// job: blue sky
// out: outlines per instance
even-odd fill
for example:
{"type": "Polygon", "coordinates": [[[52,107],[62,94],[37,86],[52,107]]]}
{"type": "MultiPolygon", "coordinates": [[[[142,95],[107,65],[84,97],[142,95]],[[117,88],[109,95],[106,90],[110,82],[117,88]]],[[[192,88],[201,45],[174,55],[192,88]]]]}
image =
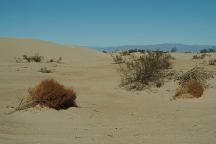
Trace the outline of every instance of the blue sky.
{"type": "Polygon", "coordinates": [[[135,44],[139,45],[146,44],[171,43],[198,44],[205,44],[216,45],[216,0],[0,0],[0,37],[12,37],[31,38],[49,40],[65,44],[74,44],[86,46],[111,46],[135,44]]]}

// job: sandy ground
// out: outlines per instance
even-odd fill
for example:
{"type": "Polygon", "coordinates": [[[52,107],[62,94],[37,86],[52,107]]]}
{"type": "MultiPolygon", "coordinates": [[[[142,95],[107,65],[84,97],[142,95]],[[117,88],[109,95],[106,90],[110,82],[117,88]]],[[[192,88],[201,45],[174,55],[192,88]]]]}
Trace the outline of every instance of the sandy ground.
{"type": "MultiPolygon", "coordinates": [[[[81,48],[77,46],[65,46],[49,42],[27,39],[5,39],[1,38],[0,43],[0,144],[87,144],[189,144],[216,144],[216,99],[215,95],[216,91],[215,87],[216,83],[215,79],[208,81],[211,85],[204,93],[203,97],[196,99],[182,99],[171,101],[170,99],[174,94],[177,87],[177,83],[173,81],[166,82],[164,86],[160,88],[152,88],[148,90],[140,91],[128,91],[119,87],[120,81],[119,73],[117,71],[117,65],[113,64],[110,56],[90,49],[81,48]],[[66,86],[73,87],[78,95],[77,102],[82,108],[73,108],[58,111],[46,108],[39,109],[33,108],[8,115],[7,113],[13,110],[18,104],[21,97],[28,94],[27,90],[47,78],[53,78],[66,86]],[[33,55],[35,52],[48,58],[62,57],[64,64],[46,63],[16,63],[13,57],[20,57],[24,54],[33,55]],[[39,69],[45,66],[53,70],[53,73],[47,74],[38,72],[39,69]]],[[[177,53],[172,54],[176,59],[173,64],[173,70],[187,70],[196,65],[204,66],[209,70],[216,71],[216,66],[208,66],[204,60],[192,60],[192,54],[177,53]]]]}

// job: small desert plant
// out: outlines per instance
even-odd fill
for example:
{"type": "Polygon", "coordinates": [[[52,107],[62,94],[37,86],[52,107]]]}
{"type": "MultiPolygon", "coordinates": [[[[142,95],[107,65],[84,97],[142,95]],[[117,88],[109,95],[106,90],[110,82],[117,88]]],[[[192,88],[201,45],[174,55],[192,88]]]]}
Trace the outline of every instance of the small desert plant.
{"type": "Polygon", "coordinates": [[[190,51],[186,51],[183,53],[193,53],[190,51]]]}
{"type": "Polygon", "coordinates": [[[207,82],[208,79],[213,78],[213,74],[210,72],[206,72],[203,67],[198,67],[196,66],[188,71],[177,76],[176,79],[177,81],[178,79],[180,87],[177,91],[174,97],[174,98],[183,97],[189,98],[196,97],[197,98],[202,96],[204,89],[208,87],[207,82]],[[189,97],[188,96],[189,93],[189,97]]]}
{"type": "Polygon", "coordinates": [[[36,62],[43,62],[41,61],[45,58],[44,57],[39,55],[39,54],[36,53],[35,55],[30,57],[31,59],[31,61],[36,62]]]}
{"type": "Polygon", "coordinates": [[[15,57],[16,64],[17,63],[22,63],[23,61],[23,59],[18,57],[15,57]]]}
{"type": "Polygon", "coordinates": [[[175,95],[175,98],[197,98],[201,97],[204,91],[204,88],[202,84],[198,81],[190,81],[185,83],[180,87],[182,88],[178,89],[175,95]]]}
{"type": "Polygon", "coordinates": [[[175,80],[178,80],[179,81],[179,85],[184,85],[184,83],[192,81],[197,81],[201,83],[204,87],[207,87],[207,80],[214,77],[213,73],[205,71],[203,67],[198,67],[196,66],[194,67],[188,71],[177,76],[176,76],[175,80]]]}
{"type": "Polygon", "coordinates": [[[192,59],[203,59],[208,55],[205,54],[201,54],[203,55],[194,55],[192,59]]]}
{"type": "Polygon", "coordinates": [[[131,53],[137,53],[137,52],[141,53],[145,53],[145,50],[143,49],[129,49],[128,52],[131,53]]]}
{"type": "Polygon", "coordinates": [[[27,62],[38,62],[36,63],[43,62],[41,61],[45,58],[44,57],[39,55],[39,54],[36,53],[35,55],[31,56],[23,55],[23,60],[27,62]]]}
{"type": "Polygon", "coordinates": [[[76,94],[74,90],[70,88],[67,88],[60,84],[56,81],[52,79],[48,79],[40,82],[35,88],[31,89],[29,89],[29,95],[25,100],[23,97],[19,105],[12,113],[16,111],[22,110],[39,105],[43,107],[43,106],[51,108],[58,110],[62,109],[66,109],[70,107],[78,107],[75,100],[76,100],[76,94]]]}
{"type": "Polygon", "coordinates": [[[102,50],[103,53],[109,53],[105,50],[102,50]]]}
{"type": "Polygon", "coordinates": [[[171,49],[171,50],[169,51],[173,53],[177,51],[177,47],[176,49],[175,47],[171,49]]]}
{"type": "Polygon", "coordinates": [[[209,60],[209,65],[215,65],[216,61],[216,59],[213,59],[209,60]]]}
{"type": "Polygon", "coordinates": [[[44,73],[51,73],[53,72],[46,67],[42,67],[39,71],[39,72],[44,73]]]}
{"type": "Polygon", "coordinates": [[[215,51],[215,49],[213,48],[209,48],[205,49],[201,49],[200,52],[201,53],[214,53],[215,51]]]}
{"type": "Polygon", "coordinates": [[[128,50],[123,51],[121,52],[121,56],[129,56],[130,54],[128,50]]]}
{"type": "Polygon", "coordinates": [[[53,62],[61,64],[62,62],[63,64],[62,60],[62,57],[57,58],[59,59],[54,59],[52,58],[48,60],[47,59],[47,63],[53,63],[53,62]]]}
{"type": "Polygon", "coordinates": [[[119,64],[124,62],[123,57],[124,56],[122,56],[117,53],[111,53],[111,56],[115,64],[119,64]]]}
{"type": "Polygon", "coordinates": [[[162,52],[156,51],[149,51],[145,54],[137,57],[133,56],[131,56],[129,60],[125,61],[125,63],[123,64],[119,64],[120,68],[119,69],[121,76],[121,85],[124,86],[128,86],[129,89],[135,89],[140,90],[144,88],[145,86],[154,85],[159,87],[163,84],[162,79],[166,74],[165,69],[169,68],[171,64],[170,62],[171,56],[168,54],[162,52]]]}
{"type": "Polygon", "coordinates": [[[28,61],[26,62],[31,62],[31,58],[26,55],[23,55],[23,60],[28,61]]]}

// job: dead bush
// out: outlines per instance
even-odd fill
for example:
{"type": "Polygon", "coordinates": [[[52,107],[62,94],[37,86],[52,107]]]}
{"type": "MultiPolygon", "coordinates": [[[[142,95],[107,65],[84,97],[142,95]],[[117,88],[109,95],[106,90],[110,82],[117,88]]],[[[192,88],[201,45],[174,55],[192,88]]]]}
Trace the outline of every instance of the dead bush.
{"type": "Polygon", "coordinates": [[[18,107],[15,110],[15,111],[22,110],[39,105],[43,107],[43,106],[51,108],[58,110],[62,109],[66,109],[70,107],[77,107],[76,101],[76,94],[74,90],[70,88],[67,88],[60,84],[56,81],[52,79],[48,79],[40,82],[35,88],[29,89],[29,96],[25,99],[23,98],[20,103],[18,107]]]}
{"type": "Polygon", "coordinates": [[[74,90],[69,88],[65,88],[64,86],[60,84],[56,81],[52,79],[48,80],[44,80],[38,85],[34,88],[29,91],[30,96],[32,100],[33,101],[37,103],[35,104],[40,104],[41,106],[45,106],[59,110],[60,109],[66,109],[70,107],[76,107],[77,105],[75,101],[76,97],[76,94],[74,90]]]}
{"type": "Polygon", "coordinates": [[[198,81],[190,81],[185,83],[180,87],[182,88],[178,89],[175,95],[176,98],[197,98],[201,97],[204,91],[204,88],[202,84],[198,81]]]}
{"type": "Polygon", "coordinates": [[[140,56],[132,56],[122,64],[120,62],[119,67],[120,65],[119,70],[121,77],[121,84],[122,86],[126,86],[130,89],[134,89],[139,90],[143,89],[146,86],[154,85],[159,87],[163,84],[163,80],[162,80],[165,76],[166,75],[166,71],[165,70],[169,68],[171,65],[171,57],[169,54],[158,51],[149,51],[144,54],[140,56]]]}
{"type": "Polygon", "coordinates": [[[209,65],[215,65],[216,61],[216,59],[213,59],[209,60],[209,65]]]}

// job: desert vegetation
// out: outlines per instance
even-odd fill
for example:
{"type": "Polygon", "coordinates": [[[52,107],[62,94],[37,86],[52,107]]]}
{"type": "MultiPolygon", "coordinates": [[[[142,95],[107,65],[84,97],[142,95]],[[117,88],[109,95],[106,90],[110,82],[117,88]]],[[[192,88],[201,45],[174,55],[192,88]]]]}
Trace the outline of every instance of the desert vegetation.
{"type": "Polygon", "coordinates": [[[66,109],[70,107],[77,107],[76,101],[76,95],[75,91],[71,88],[67,88],[62,85],[56,81],[52,79],[47,79],[42,81],[35,87],[28,90],[29,94],[26,98],[22,98],[19,105],[18,106],[15,110],[14,112],[17,111],[22,110],[39,105],[43,107],[47,107],[52,108],[58,110],[62,109],[66,109]]]}
{"type": "Polygon", "coordinates": [[[26,63],[35,62],[39,63],[43,61],[44,57],[39,55],[38,53],[34,54],[33,56],[29,56],[25,54],[24,54],[21,59],[20,57],[15,58],[15,59],[17,63],[21,63],[28,62],[26,63]]]}
{"type": "Polygon", "coordinates": [[[205,71],[204,68],[196,66],[188,71],[178,75],[176,78],[177,81],[178,79],[178,83],[180,87],[181,88],[178,88],[174,97],[176,98],[181,97],[188,97],[192,98],[194,97],[196,98],[201,97],[204,91],[208,86],[207,80],[214,77],[213,73],[205,71]]]}
{"type": "Polygon", "coordinates": [[[39,69],[39,72],[44,73],[52,73],[52,70],[51,70],[46,67],[43,67],[39,69]]]}
{"type": "Polygon", "coordinates": [[[202,59],[207,58],[205,57],[210,55],[208,55],[204,53],[205,54],[197,55],[193,55],[193,58],[191,59],[202,59]]]}
{"type": "Polygon", "coordinates": [[[209,61],[209,65],[215,65],[216,63],[216,59],[210,59],[209,61]]]}
{"type": "MultiPolygon", "coordinates": [[[[38,53],[33,54],[35,55],[29,56],[25,54],[21,57],[16,57],[15,60],[17,63],[29,63],[33,62],[40,63],[46,61],[45,60],[44,56],[39,55],[38,53]]],[[[46,60],[47,63],[53,63],[53,62],[61,64],[59,63],[63,63],[62,61],[62,57],[60,57],[57,59],[53,58],[46,60]]]]}
{"type": "Polygon", "coordinates": [[[124,63],[124,61],[123,56],[122,56],[118,53],[111,53],[111,56],[115,64],[119,64],[124,63]]]}
{"type": "Polygon", "coordinates": [[[136,55],[130,55],[126,57],[120,56],[121,62],[121,63],[115,60],[117,59],[113,59],[116,63],[118,62],[119,66],[119,70],[121,77],[121,86],[124,86],[128,88],[128,89],[132,89],[141,90],[147,86],[151,86],[154,85],[158,87],[162,86],[163,84],[163,79],[167,74],[167,70],[170,68],[171,64],[171,60],[172,58],[170,54],[161,52],[162,51],[147,51],[144,53],[140,53],[136,55]],[[122,60],[124,61],[122,64],[122,60]]]}
{"type": "Polygon", "coordinates": [[[62,61],[62,57],[57,58],[59,59],[52,58],[48,60],[47,59],[47,63],[60,63],[58,64],[64,63],[62,61]]]}
{"type": "Polygon", "coordinates": [[[200,53],[211,53],[215,52],[215,49],[213,48],[208,48],[204,49],[202,49],[201,48],[200,53]]]}
{"type": "Polygon", "coordinates": [[[171,49],[170,52],[172,52],[172,53],[177,51],[177,47],[176,49],[175,47],[171,49]]]}

